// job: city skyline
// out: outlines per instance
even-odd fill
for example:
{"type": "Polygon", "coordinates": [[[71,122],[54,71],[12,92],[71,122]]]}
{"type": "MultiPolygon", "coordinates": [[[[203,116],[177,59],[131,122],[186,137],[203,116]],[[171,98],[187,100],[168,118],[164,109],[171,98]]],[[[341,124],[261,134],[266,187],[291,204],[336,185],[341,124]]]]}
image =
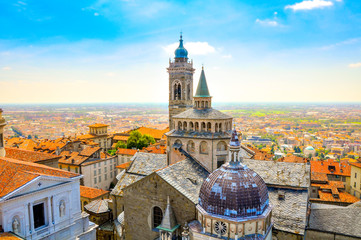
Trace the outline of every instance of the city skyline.
{"type": "Polygon", "coordinates": [[[173,53],[178,44],[179,32],[182,31],[185,45],[196,68],[193,82],[198,83],[201,67],[203,63],[210,91],[216,102],[361,102],[361,95],[357,92],[361,87],[359,79],[361,72],[361,50],[360,21],[361,3],[342,0],[276,0],[266,3],[259,1],[242,1],[210,2],[205,4],[200,1],[187,1],[182,3],[169,1],[154,1],[150,2],[134,1],[50,2],[20,1],[13,3],[0,3],[0,23],[3,27],[0,37],[0,103],[30,103],[149,102],[164,103],[168,101],[167,91],[168,79],[166,70],[168,59],[174,57],[173,53]]]}

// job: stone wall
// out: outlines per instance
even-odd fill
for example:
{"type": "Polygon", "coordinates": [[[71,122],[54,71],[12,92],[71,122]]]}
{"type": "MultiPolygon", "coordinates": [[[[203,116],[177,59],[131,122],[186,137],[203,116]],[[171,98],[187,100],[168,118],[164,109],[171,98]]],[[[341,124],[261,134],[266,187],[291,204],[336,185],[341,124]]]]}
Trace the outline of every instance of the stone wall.
{"type": "Polygon", "coordinates": [[[311,230],[307,230],[306,233],[306,238],[304,239],[311,240],[321,240],[319,239],[326,240],[352,240],[361,239],[361,238],[345,236],[332,233],[329,233],[317,231],[311,230]]]}
{"type": "Polygon", "coordinates": [[[124,189],[125,217],[125,233],[126,239],[132,240],[145,239],[153,240],[159,235],[158,232],[152,231],[153,216],[153,208],[157,206],[162,209],[164,215],[167,203],[167,196],[169,196],[171,205],[174,206],[173,208],[178,224],[183,226],[186,221],[189,222],[195,219],[196,215],[196,211],[195,204],[181,194],[170,185],[158,176],[158,175],[154,173],[124,189]],[[175,207],[177,206],[182,206],[179,208],[175,207]]]}

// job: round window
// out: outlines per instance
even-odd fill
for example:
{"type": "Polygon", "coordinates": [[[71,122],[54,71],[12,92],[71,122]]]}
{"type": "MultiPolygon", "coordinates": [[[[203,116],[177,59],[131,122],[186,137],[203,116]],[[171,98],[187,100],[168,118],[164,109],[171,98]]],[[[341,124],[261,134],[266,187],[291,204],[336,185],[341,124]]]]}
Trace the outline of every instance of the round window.
{"type": "Polygon", "coordinates": [[[214,227],[216,232],[219,234],[224,235],[227,231],[227,226],[224,222],[220,222],[218,221],[216,222],[214,227]]]}

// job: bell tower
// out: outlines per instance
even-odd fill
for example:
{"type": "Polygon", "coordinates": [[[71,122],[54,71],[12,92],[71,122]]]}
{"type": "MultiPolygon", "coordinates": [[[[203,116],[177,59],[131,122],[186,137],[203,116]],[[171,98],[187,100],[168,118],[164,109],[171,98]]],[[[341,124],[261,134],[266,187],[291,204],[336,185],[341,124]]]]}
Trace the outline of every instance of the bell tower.
{"type": "Polygon", "coordinates": [[[169,126],[170,130],[174,129],[172,117],[192,107],[193,99],[193,75],[195,70],[193,67],[193,61],[188,61],[188,51],[184,48],[183,43],[182,35],[181,33],[179,43],[179,47],[175,51],[175,57],[173,61],[169,60],[169,66],[167,70],[169,74],[169,126]]]}

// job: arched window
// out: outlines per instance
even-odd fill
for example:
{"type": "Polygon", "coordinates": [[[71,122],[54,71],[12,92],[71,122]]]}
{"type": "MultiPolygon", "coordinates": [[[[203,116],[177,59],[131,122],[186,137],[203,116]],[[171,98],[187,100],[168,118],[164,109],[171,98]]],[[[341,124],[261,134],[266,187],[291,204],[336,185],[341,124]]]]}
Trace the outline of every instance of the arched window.
{"type": "Polygon", "coordinates": [[[189,140],[191,141],[188,141],[187,146],[187,151],[190,153],[194,153],[195,149],[195,145],[193,141],[189,140]]]}
{"type": "Polygon", "coordinates": [[[201,102],[201,107],[204,108],[204,101],[201,102]]]}
{"type": "Polygon", "coordinates": [[[175,142],[175,144],[182,146],[182,144],[181,140],[177,139],[175,142]]]}
{"type": "Polygon", "coordinates": [[[222,132],[222,123],[219,123],[219,132],[222,132]]]}
{"type": "Polygon", "coordinates": [[[218,143],[217,146],[217,151],[226,151],[227,149],[227,144],[224,142],[222,141],[218,143]]]}
{"type": "Polygon", "coordinates": [[[201,127],[201,131],[205,131],[206,130],[206,126],[205,122],[202,122],[201,127]]]}
{"type": "Polygon", "coordinates": [[[200,145],[200,153],[203,154],[208,154],[208,147],[207,142],[203,141],[202,141],[200,145]]]}
{"type": "Polygon", "coordinates": [[[172,98],[175,100],[181,100],[182,96],[181,95],[181,84],[178,82],[176,82],[173,86],[173,93],[174,97],[172,98]]]}
{"type": "Polygon", "coordinates": [[[182,130],[182,122],[179,121],[178,124],[178,130],[182,130]]]}
{"type": "Polygon", "coordinates": [[[199,123],[197,121],[195,124],[195,131],[199,131],[199,123]]]}
{"type": "Polygon", "coordinates": [[[209,121],[207,124],[207,132],[211,132],[212,128],[211,130],[211,123],[209,121]]]}
{"type": "Polygon", "coordinates": [[[184,121],[183,126],[183,130],[186,131],[187,129],[187,122],[184,121]]]}
{"type": "Polygon", "coordinates": [[[218,123],[215,123],[215,132],[218,132],[218,123]]]}
{"type": "Polygon", "coordinates": [[[192,131],[194,130],[194,126],[193,122],[190,122],[189,126],[189,130],[192,131]]]}
{"type": "Polygon", "coordinates": [[[153,228],[154,228],[158,227],[161,223],[163,218],[163,213],[161,209],[159,207],[155,206],[153,209],[153,228]]]}
{"type": "Polygon", "coordinates": [[[208,108],[208,101],[205,102],[205,107],[208,108]]]}

